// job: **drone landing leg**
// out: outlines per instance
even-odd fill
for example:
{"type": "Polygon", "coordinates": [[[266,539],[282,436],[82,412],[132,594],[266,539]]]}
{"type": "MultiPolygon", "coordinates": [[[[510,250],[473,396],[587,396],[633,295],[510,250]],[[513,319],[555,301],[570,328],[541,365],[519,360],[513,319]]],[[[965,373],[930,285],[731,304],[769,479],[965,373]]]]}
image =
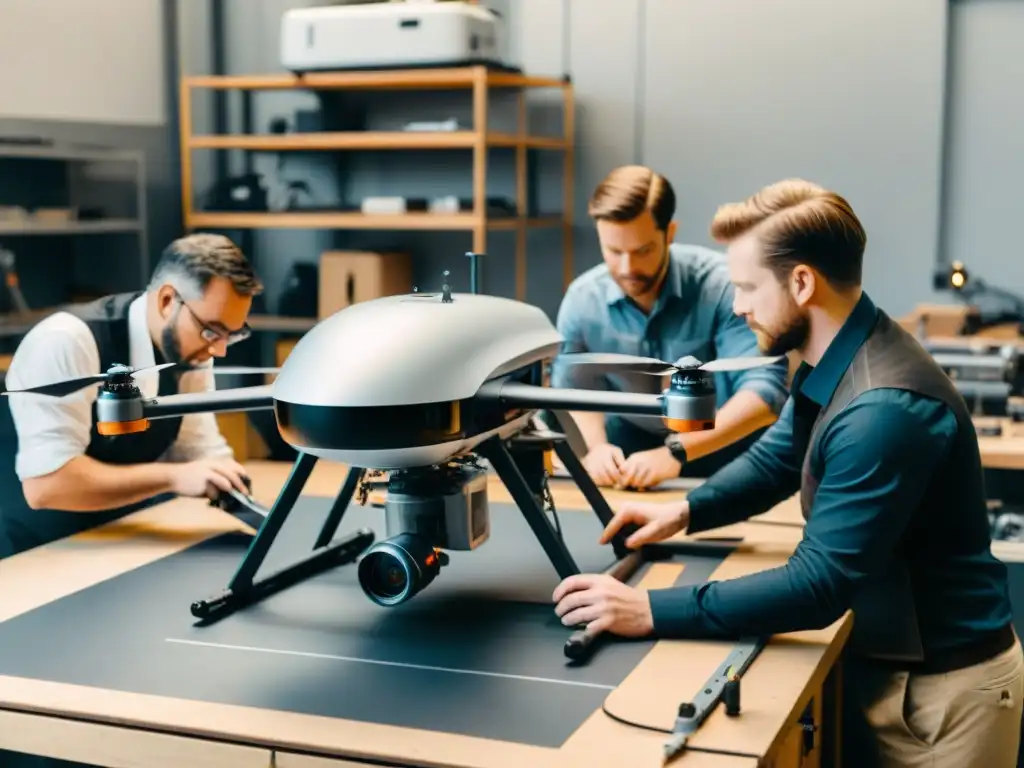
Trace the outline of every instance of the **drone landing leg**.
{"type": "MultiPolygon", "coordinates": [[[[191,607],[192,615],[207,622],[219,619],[244,607],[254,604],[275,593],[336,566],[353,561],[374,541],[373,531],[361,529],[331,545],[319,548],[310,556],[257,580],[255,576],[299,497],[318,459],[308,454],[300,453],[285,484],[227,588],[213,597],[194,602],[191,607]]],[[[341,515],[332,508],[331,513],[340,522],[341,515]]],[[[351,485],[347,479],[343,492],[351,485]]],[[[321,536],[328,527],[325,523],[321,536]]]]}
{"type": "MultiPolygon", "coordinates": [[[[477,452],[491,463],[499,477],[507,489],[551,561],[560,578],[564,579],[579,573],[579,569],[561,537],[557,533],[515,460],[501,439],[494,437],[478,446],[477,452]]],[[[541,455],[538,460],[544,461],[541,455]]]]}
{"type": "Polygon", "coordinates": [[[327,516],[314,545],[314,549],[319,549],[326,546],[334,537],[345,513],[346,512],[359,485],[365,474],[365,470],[357,467],[350,467],[344,484],[327,516]]]}
{"type": "MultiPolygon", "coordinates": [[[[607,526],[614,517],[614,513],[605,497],[567,441],[563,439],[553,439],[552,444],[553,449],[584,497],[599,519],[603,526],[607,526]]],[[[625,543],[626,538],[638,529],[636,525],[627,525],[612,538],[611,544],[616,557],[621,559],[632,553],[625,543]]],[[[553,414],[556,422],[563,418],[571,418],[571,415],[553,414]]]]}

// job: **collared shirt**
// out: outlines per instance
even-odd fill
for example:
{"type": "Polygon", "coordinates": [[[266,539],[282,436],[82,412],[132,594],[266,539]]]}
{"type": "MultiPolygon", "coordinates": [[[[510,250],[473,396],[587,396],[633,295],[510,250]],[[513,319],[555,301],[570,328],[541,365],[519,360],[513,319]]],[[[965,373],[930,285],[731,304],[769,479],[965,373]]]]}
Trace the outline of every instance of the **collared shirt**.
{"type": "MultiPolygon", "coordinates": [[[[84,453],[89,444],[93,418],[92,407],[98,395],[99,387],[89,387],[77,393],[60,398],[30,395],[10,396],[8,402],[18,438],[18,450],[14,466],[20,480],[55,472],[72,459],[84,453]]],[[[41,321],[26,334],[15,352],[6,377],[6,389],[14,390],[101,373],[101,364],[98,347],[92,332],[83,320],[67,312],[57,312],[41,321]]],[[[214,413],[184,415],[177,440],[161,459],[169,461],[187,461],[205,457],[232,457],[232,450],[220,432],[214,413]]],[[[138,369],[155,365],[155,354],[146,319],[146,293],[130,304],[128,318],[131,367],[138,369]]],[[[213,391],[216,387],[211,365],[182,373],[179,392],[213,391]]],[[[135,380],[145,398],[157,396],[159,375],[136,375],[135,380]]]]}
{"type": "MultiPolygon", "coordinates": [[[[605,352],[652,357],[672,363],[689,354],[704,362],[717,358],[760,355],[755,336],[744,320],[733,312],[733,289],[724,255],[705,247],[671,243],[670,261],[663,287],[650,314],[645,314],[620,288],[603,262],[578,276],[568,288],[558,311],[557,328],[564,338],[562,353],[605,352]]],[[[735,373],[714,375],[719,407],[740,390],[756,392],[777,415],[786,401],[788,364],[784,360],[777,364],[735,373]]],[[[586,367],[561,365],[557,357],[552,368],[552,387],[659,393],[663,387],[659,377],[641,374],[594,375],[586,367]]],[[[659,417],[625,416],[621,417],[657,434],[669,432],[659,417]]]]}
{"type": "MultiPolygon", "coordinates": [[[[947,458],[959,430],[954,412],[944,403],[907,390],[876,387],[858,396],[824,427],[809,456],[813,474],[820,479],[802,540],[786,565],[743,577],[691,587],[650,591],[655,631],[660,635],[702,637],[773,634],[829,626],[850,607],[857,588],[869,574],[884,566],[906,531],[934,477],[954,477],[959,469],[947,458]]],[[[762,514],[800,489],[803,454],[794,437],[794,423],[813,418],[826,405],[876,322],[877,309],[865,293],[815,368],[802,364],[794,377],[791,396],[777,422],[747,452],[688,495],[691,511],[690,533],[712,529],[762,514]]],[[[998,629],[1010,619],[1005,567],[992,556],[989,547],[957,540],[945,532],[967,529],[953,520],[965,510],[936,507],[928,521],[916,521],[911,545],[918,549],[916,579],[930,585],[927,600],[917,607],[926,650],[954,646],[972,638],[974,632],[998,629]]],[[[980,488],[980,478],[963,478],[980,488]]]]}

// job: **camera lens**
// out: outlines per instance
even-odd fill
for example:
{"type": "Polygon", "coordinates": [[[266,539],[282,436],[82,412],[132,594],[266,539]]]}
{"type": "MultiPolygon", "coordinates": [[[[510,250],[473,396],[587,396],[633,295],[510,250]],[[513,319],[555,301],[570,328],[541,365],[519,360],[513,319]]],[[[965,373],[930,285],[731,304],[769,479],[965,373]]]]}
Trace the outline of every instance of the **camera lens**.
{"type": "Polygon", "coordinates": [[[374,602],[383,606],[394,606],[406,601],[430,584],[439,571],[442,563],[438,555],[428,541],[414,534],[404,533],[374,544],[359,561],[358,572],[359,583],[365,594],[374,602]]]}

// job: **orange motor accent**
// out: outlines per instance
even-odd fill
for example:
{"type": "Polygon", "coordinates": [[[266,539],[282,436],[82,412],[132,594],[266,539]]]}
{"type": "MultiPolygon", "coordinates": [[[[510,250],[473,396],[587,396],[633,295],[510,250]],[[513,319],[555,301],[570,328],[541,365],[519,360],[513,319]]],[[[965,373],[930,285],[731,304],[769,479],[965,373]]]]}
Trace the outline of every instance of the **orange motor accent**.
{"type": "Polygon", "coordinates": [[[714,420],[690,420],[663,418],[663,421],[668,428],[674,432],[683,433],[712,430],[715,426],[714,420]]]}
{"type": "Polygon", "coordinates": [[[122,422],[97,422],[97,431],[100,435],[107,436],[115,436],[139,433],[146,431],[149,425],[149,419],[139,419],[137,420],[122,422]]]}

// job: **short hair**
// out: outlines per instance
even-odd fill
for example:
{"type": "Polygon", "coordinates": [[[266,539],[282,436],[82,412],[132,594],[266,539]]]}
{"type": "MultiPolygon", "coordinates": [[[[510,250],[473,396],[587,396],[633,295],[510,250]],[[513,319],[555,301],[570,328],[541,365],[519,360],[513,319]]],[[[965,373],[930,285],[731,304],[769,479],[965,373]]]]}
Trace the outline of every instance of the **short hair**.
{"type": "Polygon", "coordinates": [[[263,285],[256,275],[250,263],[237,245],[225,236],[206,233],[196,233],[177,239],[165,248],[151,278],[149,289],[154,289],[165,283],[173,284],[186,298],[195,299],[201,298],[213,277],[227,278],[239,294],[245,296],[255,296],[262,293],[263,285]]]}
{"type": "Polygon", "coordinates": [[[633,221],[646,210],[650,211],[658,230],[665,231],[675,215],[676,199],[673,187],[664,176],[647,167],[638,165],[628,165],[614,169],[597,186],[589,201],[588,213],[596,221],[605,220],[619,222],[633,221]]]}
{"type": "Polygon", "coordinates": [[[866,245],[866,234],[850,203],[840,195],[804,179],[786,179],[765,187],[744,201],[726,204],[717,209],[710,227],[711,236],[718,242],[727,243],[753,231],[763,247],[766,264],[780,280],[785,280],[796,265],[805,264],[820,272],[833,286],[843,289],[855,287],[861,283],[863,255],[866,245]]]}

